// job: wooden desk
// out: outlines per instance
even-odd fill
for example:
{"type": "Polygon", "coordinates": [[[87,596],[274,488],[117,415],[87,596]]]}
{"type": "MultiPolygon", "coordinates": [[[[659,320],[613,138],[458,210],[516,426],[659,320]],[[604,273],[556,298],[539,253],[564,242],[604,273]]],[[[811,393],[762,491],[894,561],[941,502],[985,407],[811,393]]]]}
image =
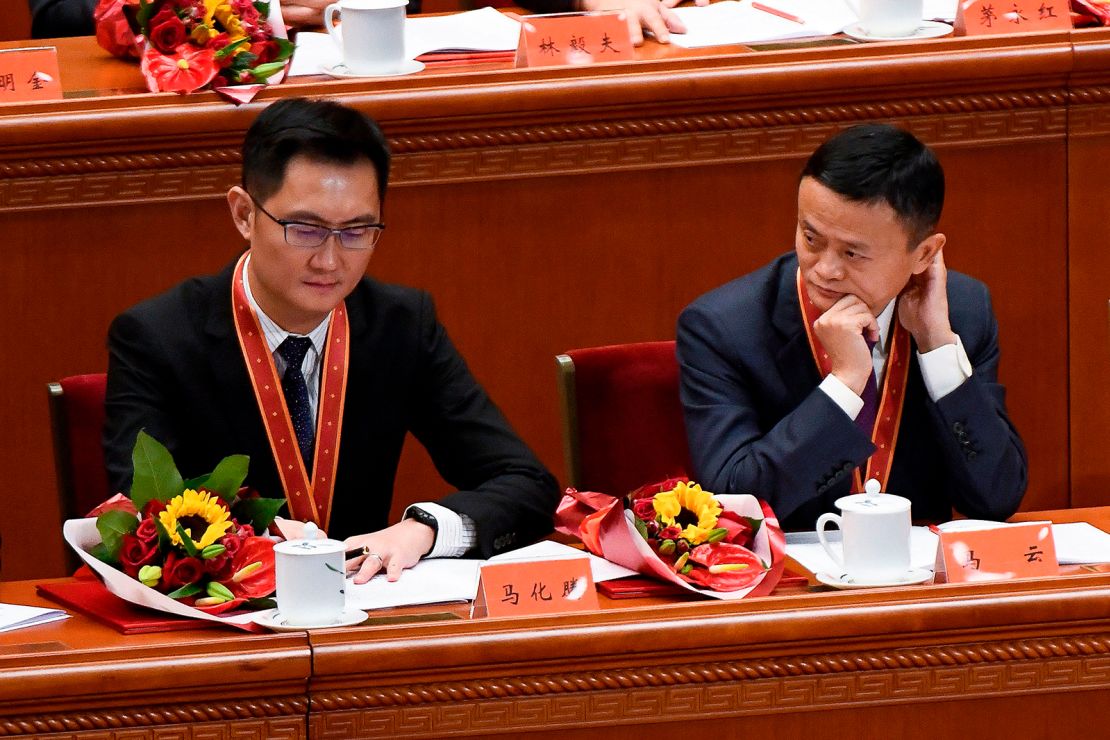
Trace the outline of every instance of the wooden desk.
{"type": "MultiPolygon", "coordinates": [[[[772,731],[779,737],[927,738],[1084,737],[1110,720],[1110,573],[1075,567],[1055,579],[849,591],[801,590],[733,603],[652,599],[602,602],[602,611],[564,617],[428,621],[260,636],[217,629],[124,637],[81,617],[0,636],[0,737],[52,732],[68,738],[197,736],[351,738],[496,737],[631,738],[678,733],[737,739],[772,731]]],[[[1086,520],[1110,529],[1110,508],[1038,513],[1055,521],[1086,520]]],[[[36,602],[31,582],[0,584],[0,601],[36,602]]],[[[378,616],[466,614],[466,607],[424,607],[374,613],[378,616]]]]}
{"type": "MultiPolygon", "coordinates": [[[[1105,325],[1110,254],[1105,248],[1103,163],[1110,149],[1110,31],[1099,31],[757,52],[733,48],[694,52],[645,45],[637,63],[532,70],[451,68],[406,78],[364,82],[303,78],[262,93],[256,103],[236,109],[210,93],[187,97],[142,94],[136,67],[107,57],[86,38],[59,41],[67,100],[59,104],[13,105],[0,112],[0,206],[4,237],[0,292],[6,352],[0,362],[0,421],[7,433],[0,449],[0,466],[12,491],[46,491],[53,476],[43,383],[61,376],[105,369],[105,328],[117,312],[189,275],[217,271],[241,246],[226,211],[224,192],[238,177],[238,143],[261,106],[282,95],[323,95],[352,103],[380,120],[397,157],[384,216],[391,226],[372,263],[376,276],[429,289],[455,342],[520,433],[558,475],[563,470],[551,357],[568,348],[673,337],[676,315],[694,296],[765,263],[792,245],[797,173],[814,146],[840,128],[865,120],[889,120],[908,127],[937,149],[948,174],[949,196],[941,227],[949,236],[948,263],[988,282],[1000,321],[1001,375],[1031,462],[1026,509],[1110,504],[1110,457],[1103,454],[1110,404],[1103,377],[1110,358],[1105,325]]],[[[8,579],[60,573],[60,547],[41,547],[58,530],[53,501],[43,499],[28,511],[0,507],[8,579]]],[[[399,471],[395,507],[445,491],[422,451],[409,449],[399,471]]]]}

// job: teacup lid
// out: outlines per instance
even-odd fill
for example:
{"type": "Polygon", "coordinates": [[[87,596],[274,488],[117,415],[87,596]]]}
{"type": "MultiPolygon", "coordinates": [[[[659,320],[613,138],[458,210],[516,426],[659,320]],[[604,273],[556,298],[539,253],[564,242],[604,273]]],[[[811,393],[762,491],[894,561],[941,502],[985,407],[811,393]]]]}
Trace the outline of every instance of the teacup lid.
{"type": "Polygon", "coordinates": [[[907,510],[911,507],[911,502],[903,497],[888,493],[881,493],[881,485],[878,480],[871,478],[865,484],[865,493],[854,494],[838,499],[834,504],[842,511],[879,512],[891,512],[907,510]]]}
{"type": "Polygon", "coordinates": [[[289,540],[275,544],[274,549],[275,553],[299,555],[297,554],[328,554],[344,551],[344,544],[338,540],[326,539],[315,523],[307,522],[304,527],[303,537],[299,539],[289,540]]]}

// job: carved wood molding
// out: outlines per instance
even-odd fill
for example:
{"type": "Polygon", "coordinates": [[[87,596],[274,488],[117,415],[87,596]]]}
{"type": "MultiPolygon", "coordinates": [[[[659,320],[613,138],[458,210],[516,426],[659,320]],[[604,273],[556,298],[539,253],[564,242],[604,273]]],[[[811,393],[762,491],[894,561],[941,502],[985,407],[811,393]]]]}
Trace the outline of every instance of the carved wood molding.
{"type": "Polygon", "coordinates": [[[1110,134],[1110,87],[1104,86],[1077,88],[1070,91],[1069,119],[1068,124],[1069,135],[1083,138],[1110,134]]]}
{"type": "MultiPolygon", "coordinates": [[[[940,146],[1064,137],[1068,126],[1067,92],[1061,89],[802,107],[514,127],[469,131],[447,131],[418,135],[397,134],[389,140],[396,155],[392,186],[484,181],[590,172],[631,170],[803,157],[840,127],[868,120],[893,120],[909,127],[931,144],[940,146]]],[[[228,187],[238,181],[239,149],[227,147],[179,151],[45,158],[0,161],[0,212],[223,197],[228,187]]]]}
{"type": "Polygon", "coordinates": [[[304,721],[308,708],[307,698],[301,697],[245,700],[219,703],[168,705],[149,707],[127,707],[68,713],[47,713],[36,715],[0,717],[0,737],[37,735],[45,733],[68,733],[56,737],[105,738],[114,737],[116,733],[125,733],[128,738],[145,736],[158,737],[158,727],[169,725],[191,725],[190,734],[182,735],[180,728],[168,735],[175,737],[233,737],[237,738],[304,737],[304,721]],[[148,728],[155,734],[141,735],[142,728],[148,728]]]}
{"type": "Polygon", "coordinates": [[[821,709],[838,706],[1106,688],[1110,686],[1110,636],[1103,634],[957,645],[671,666],[642,667],[537,676],[525,676],[311,694],[310,734],[315,738],[409,737],[435,729],[436,734],[483,735],[544,726],[549,729],[600,724],[620,724],[821,709]]]}

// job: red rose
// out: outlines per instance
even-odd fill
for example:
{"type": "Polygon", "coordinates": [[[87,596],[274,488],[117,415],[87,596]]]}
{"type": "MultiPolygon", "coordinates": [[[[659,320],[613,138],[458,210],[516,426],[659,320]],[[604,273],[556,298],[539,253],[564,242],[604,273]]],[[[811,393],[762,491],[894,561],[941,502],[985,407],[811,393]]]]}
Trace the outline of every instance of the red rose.
{"type": "Polygon", "coordinates": [[[143,507],[143,515],[147,518],[156,518],[160,513],[166,509],[166,503],[156,499],[152,499],[143,507]]]}
{"type": "Polygon", "coordinates": [[[185,585],[197,582],[204,574],[203,565],[200,560],[190,557],[180,557],[173,553],[169,553],[163,566],[163,574],[162,581],[167,590],[174,590],[185,585]]]}
{"type": "Polygon", "coordinates": [[[134,579],[143,566],[153,564],[158,559],[159,551],[156,540],[152,542],[143,540],[132,534],[126,534],[123,538],[120,554],[120,562],[125,573],[134,579]]]}
{"type": "Polygon", "coordinates": [[[187,34],[185,25],[172,10],[165,8],[151,21],[148,38],[154,47],[165,54],[172,54],[178,46],[185,42],[187,34]],[[159,18],[165,18],[159,23],[159,18]]]}
{"type": "Polygon", "coordinates": [[[717,527],[728,529],[728,535],[724,538],[723,542],[749,547],[752,543],[754,530],[747,519],[725,510],[718,518],[717,527]]]}
{"type": "Polygon", "coordinates": [[[260,41],[252,44],[249,51],[257,56],[256,63],[260,65],[274,61],[280,52],[280,47],[275,41],[260,41]]]}
{"type": "Polygon", "coordinates": [[[243,545],[243,539],[236,534],[227,534],[216,541],[225,547],[225,554],[233,559],[243,545]]]}
{"type": "Polygon", "coordinates": [[[649,496],[632,500],[632,507],[635,514],[640,520],[649,521],[656,519],[656,513],[653,504],[653,497],[649,496]]]}
{"type": "Polygon", "coordinates": [[[158,530],[156,522],[153,518],[149,517],[142,519],[134,535],[144,543],[149,543],[156,542],[158,537],[158,530]]]}
{"type": "Polygon", "coordinates": [[[225,553],[202,561],[205,572],[209,574],[212,580],[221,581],[231,577],[233,575],[232,564],[233,566],[232,557],[225,553]]]}

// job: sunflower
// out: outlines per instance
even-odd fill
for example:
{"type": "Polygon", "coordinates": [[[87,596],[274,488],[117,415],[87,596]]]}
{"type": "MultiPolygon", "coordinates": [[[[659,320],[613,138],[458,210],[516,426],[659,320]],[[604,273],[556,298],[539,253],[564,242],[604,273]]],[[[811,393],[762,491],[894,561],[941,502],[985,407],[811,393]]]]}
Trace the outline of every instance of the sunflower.
{"type": "Polygon", "coordinates": [[[664,526],[677,526],[683,528],[682,537],[694,545],[701,544],[717,526],[718,518],[722,512],[722,508],[712,493],[702,490],[699,484],[693,483],[679,482],[674,489],[656,494],[652,502],[659,521],[664,526]]]}
{"type": "Polygon", "coordinates": [[[197,549],[201,550],[212,544],[226,533],[233,524],[229,517],[229,512],[221,503],[218,498],[206,492],[199,492],[187,488],[182,494],[171,499],[164,510],[159,513],[159,519],[174,545],[183,546],[183,542],[178,530],[179,524],[197,549]],[[194,532],[202,533],[198,539],[194,532]]]}

